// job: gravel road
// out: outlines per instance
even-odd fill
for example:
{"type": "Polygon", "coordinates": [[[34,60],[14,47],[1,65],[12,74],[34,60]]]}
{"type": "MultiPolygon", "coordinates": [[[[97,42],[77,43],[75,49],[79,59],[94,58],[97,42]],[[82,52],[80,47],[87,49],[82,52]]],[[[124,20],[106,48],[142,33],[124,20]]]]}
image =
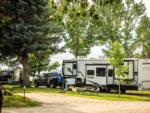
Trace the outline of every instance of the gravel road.
{"type": "Polygon", "coordinates": [[[40,93],[29,93],[25,96],[34,100],[42,102],[44,104],[40,107],[28,108],[4,108],[2,113],[150,113],[150,102],[136,102],[118,101],[109,101],[101,100],[89,99],[85,98],[77,97],[66,96],[58,94],[40,93]]]}

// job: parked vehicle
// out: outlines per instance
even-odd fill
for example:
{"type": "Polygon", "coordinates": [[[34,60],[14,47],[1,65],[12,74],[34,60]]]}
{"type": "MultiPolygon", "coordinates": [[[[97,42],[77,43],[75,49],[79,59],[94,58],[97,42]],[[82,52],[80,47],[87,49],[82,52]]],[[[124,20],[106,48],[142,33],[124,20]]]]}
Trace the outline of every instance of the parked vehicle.
{"type": "Polygon", "coordinates": [[[14,79],[14,71],[7,70],[3,70],[2,72],[1,70],[0,78],[0,82],[3,83],[12,83],[14,79]]]}
{"type": "Polygon", "coordinates": [[[56,72],[53,72],[49,73],[44,73],[40,76],[39,76],[36,78],[34,83],[35,87],[41,86],[45,86],[53,88],[56,88],[57,86],[61,86],[63,81],[61,80],[62,76],[60,73],[56,72]]]}
{"type": "Polygon", "coordinates": [[[13,70],[8,69],[6,70],[1,70],[0,73],[0,82],[1,84],[10,83],[19,83],[20,77],[22,73],[22,69],[21,68],[17,68],[13,70]]]}
{"type": "MultiPolygon", "coordinates": [[[[90,59],[84,60],[80,59],[82,60],[65,60],[63,61],[62,72],[64,76],[67,80],[69,85],[81,86],[86,85],[98,85],[100,88],[100,90],[107,90],[105,91],[117,90],[118,88],[118,78],[116,78],[115,73],[115,68],[106,60],[92,60],[90,59]]],[[[125,59],[124,64],[128,65],[128,67],[129,67],[127,72],[124,72],[128,75],[128,79],[124,80],[125,81],[121,83],[121,91],[124,92],[127,90],[146,90],[150,89],[150,59],[143,59],[131,58],[127,58],[129,59],[125,59]]]]}

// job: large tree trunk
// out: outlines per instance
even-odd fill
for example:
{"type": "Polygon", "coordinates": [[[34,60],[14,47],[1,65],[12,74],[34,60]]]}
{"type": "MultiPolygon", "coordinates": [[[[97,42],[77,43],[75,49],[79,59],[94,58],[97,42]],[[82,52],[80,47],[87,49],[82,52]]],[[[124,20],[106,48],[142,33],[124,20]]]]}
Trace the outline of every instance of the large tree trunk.
{"type": "Polygon", "coordinates": [[[29,67],[30,69],[29,64],[29,59],[28,55],[24,55],[26,56],[22,56],[22,60],[23,72],[23,85],[27,86],[28,88],[30,86],[29,77],[30,77],[29,74],[29,67]]]}

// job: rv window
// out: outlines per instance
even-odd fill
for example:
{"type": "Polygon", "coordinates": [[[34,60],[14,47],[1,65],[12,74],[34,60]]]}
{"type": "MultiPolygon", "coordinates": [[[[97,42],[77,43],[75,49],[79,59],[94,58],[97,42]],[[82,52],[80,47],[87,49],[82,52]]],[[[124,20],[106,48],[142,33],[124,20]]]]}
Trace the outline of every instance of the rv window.
{"type": "Polygon", "coordinates": [[[105,68],[96,68],[96,76],[105,76],[105,68]]]}
{"type": "Polygon", "coordinates": [[[114,76],[114,70],[113,69],[109,69],[108,76],[110,77],[114,76]]]}
{"type": "Polygon", "coordinates": [[[87,75],[94,75],[94,70],[87,70],[87,75]]]}
{"type": "Polygon", "coordinates": [[[77,68],[76,64],[73,64],[73,69],[76,69],[77,68]]]}

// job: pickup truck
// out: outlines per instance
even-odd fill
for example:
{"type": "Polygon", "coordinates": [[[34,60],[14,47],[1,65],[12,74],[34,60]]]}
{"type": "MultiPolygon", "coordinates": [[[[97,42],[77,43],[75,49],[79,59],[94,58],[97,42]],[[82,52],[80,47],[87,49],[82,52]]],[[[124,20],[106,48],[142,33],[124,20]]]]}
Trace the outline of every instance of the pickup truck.
{"type": "Polygon", "coordinates": [[[50,73],[44,73],[36,78],[34,82],[34,86],[36,87],[41,86],[47,86],[49,89],[49,87],[52,88],[57,88],[55,87],[60,86],[61,88],[63,80],[64,79],[60,79],[63,78],[60,73],[56,72],[52,72],[50,73]]]}

